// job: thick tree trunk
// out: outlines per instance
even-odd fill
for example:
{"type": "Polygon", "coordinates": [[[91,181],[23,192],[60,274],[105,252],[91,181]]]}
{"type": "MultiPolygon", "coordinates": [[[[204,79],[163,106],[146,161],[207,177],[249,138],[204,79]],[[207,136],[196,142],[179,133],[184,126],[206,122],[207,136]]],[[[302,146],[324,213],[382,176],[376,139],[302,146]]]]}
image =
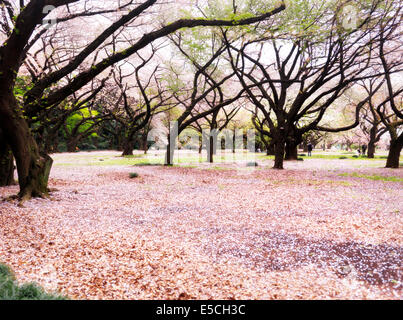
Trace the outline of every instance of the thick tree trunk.
{"type": "Polygon", "coordinates": [[[391,141],[386,166],[386,168],[399,168],[400,153],[401,153],[403,142],[403,134],[401,134],[398,139],[391,141]]]}
{"type": "Polygon", "coordinates": [[[291,135],[290,135],[286,138],[285,151],[285,160],[297,160],[298,158],[298,146],[302,141],[303,143],[302,137],[295,133],[291,135]]]}
{"type": "Polygon", "coordinates": [[[1,128],[0,130],[0,186],[8,186],[13,185],[15,184],[14,177],[14,160],[12,152],[10,147],[6,142],[2,133],[1,128]]]}
{"type": "Polygon", "coordinates": [[[22,201],[28,200],[32,197],[42,197],[48,194],[48,180],[50,171],[53,161],[47,154],[41,154],[38,146],[23,116],[19,110],[16,100],[9,88],[6,89],[0,88],[0,127],[2,128],[5,139],[11,148],[17,164],[18,180],[20,188],[19,196],[22,201]]]}
{"type": "Polygon", "coordinates": [[[285,160],[297,160],[298,158],[298,144],[292,143],[288,143],[287,141],[285,148],[285,160]]]}
{"type": "Polygon", "coordinates": [[[132,139],[125,139],[125,141],[123,143],[123,151],[122,156],[129,156],[133,155],[133,151],[134,147],[133,141],[130,140],[132,139]]]}
{"type": "Polygon", "coordinates": [[[284,156],[285,152],[285,142],[283,141],[277,141],[275,144],[275,154],[274,169],[283,169],[284,156]]]}

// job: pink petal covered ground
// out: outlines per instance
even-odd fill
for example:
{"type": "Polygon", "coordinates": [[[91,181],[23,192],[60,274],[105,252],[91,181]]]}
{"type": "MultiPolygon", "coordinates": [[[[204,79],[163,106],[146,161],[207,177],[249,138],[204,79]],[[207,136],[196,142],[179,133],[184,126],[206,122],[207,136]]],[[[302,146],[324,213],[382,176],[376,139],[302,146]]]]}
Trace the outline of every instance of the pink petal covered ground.
{"type": "MultiPolygon", "coordinates": [[[[35,199],[18,208],[15,203],[0,203],[0,261],[11,265],[20,281],[35,281],[49,289],[57,289],[75,299],[365,299],[402,299],[403,221],[402,182],[380,181],[339,175],[350,172],[403,177],[403,171],[378,168],[354,168],[358,162],[343,160],[310,160],[286,163],[287,171],[270,170],[271,161],[263,162],[255,171],[239,165],[202,166],[198,168],[177,167],[87,166],[54,166],[49,186],[59,189],[52,194],[52,199],[35,199]],[[129,172],[139,172],[140,178],[130,179],[129,172]]],[[[18,188],[0,188],[0,197],[15,194],[18,188]]]]}

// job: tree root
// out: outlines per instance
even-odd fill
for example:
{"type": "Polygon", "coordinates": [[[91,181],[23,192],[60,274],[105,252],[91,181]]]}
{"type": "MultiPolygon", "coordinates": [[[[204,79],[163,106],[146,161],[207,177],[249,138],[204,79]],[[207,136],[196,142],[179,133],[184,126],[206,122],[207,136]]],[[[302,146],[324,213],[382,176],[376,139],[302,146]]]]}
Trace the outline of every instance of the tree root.
{"type": "Polygon", "coordinates": [[[36,198],[47,199],[51,201],[54,201],[55,199],[51,197],[50,193],[53,192],[59,191],[58,189],[54,188],[49,188],[47,193],[35,194],[34,196],[32,193],[28,192],[25,193],[21,195],[22,194],[13,195],[6,197],[4,197],[0,200],[3,202],[13,202],[18,201],[18,207],[24,208],[24,203],[32,199],[32,198],[36,198]]]}
{"type": "Polygon", "coordinates": [[[11,195],[13,196],[4,197],[2,198],[2,202],[11,202],[15,200],[18,200],[19,198],[19,196],[17,195],[11,195]]]}

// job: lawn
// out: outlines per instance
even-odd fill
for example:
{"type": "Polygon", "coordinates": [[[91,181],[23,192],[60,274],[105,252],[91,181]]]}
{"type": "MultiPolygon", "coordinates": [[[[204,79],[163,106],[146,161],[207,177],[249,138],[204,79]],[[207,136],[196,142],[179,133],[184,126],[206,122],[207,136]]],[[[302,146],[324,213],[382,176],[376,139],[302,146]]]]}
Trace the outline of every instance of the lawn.
{"type": "MultiPolygon", "coordinates": [[[[56,189],[49,199],[35,199],[25,203],[22,209],[12,202],[0,202],[0,261],[13,269],[19,283],[36,282],[49,292],[58,292],[74,299],[402,299],[403,223],[403,171],[399,169],[384,169],[385,159],[368,160],[364,158],[337,159],[345,154],[318,154],[300,161],[285,162],[286,171],[272,170],[273,160],[263,154],[252,154],[246,159],[239,154],[228,163],[218,155],[216,164],[201,162],[197,153],[180,151],[181,161],[174,166],[148,165],[150,161],[138,151],[133,157],[120,158],[117,151],[53,154],[55,162],[50,176],[50,187],[56,189]],[[246,166],[253,158],[258,164],[257,168],[246,166]]],[[[10,196],[18,191],[17,187],[0,188],[0,196],[10,196]]]]}

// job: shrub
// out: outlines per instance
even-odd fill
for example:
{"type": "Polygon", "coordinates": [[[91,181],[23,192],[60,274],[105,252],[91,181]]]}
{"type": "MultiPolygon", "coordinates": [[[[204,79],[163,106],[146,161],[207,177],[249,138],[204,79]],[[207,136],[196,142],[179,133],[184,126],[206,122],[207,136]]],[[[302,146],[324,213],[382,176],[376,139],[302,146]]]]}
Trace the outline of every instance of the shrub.
{"type": "Polygon", "coordinates": [[[34,283],[27,283],[19,286],[14,274],[8,266],[0,264],[0,300],[65,300],[68,298],[55,293],[47,293],[38,285],[34,283]]]}
{"type": "Polygon", "coordinates": [[[257,167],[258,165],[258,163],[256,162],[249,162],[245,165],[248,167],[257,167]]]}
{"type": "Polygon", "coordinates": [[[349,158],[345,156],[341,156],[341,157],[338,158],[340,159],[347,159],[349,158]]]}
{"type": "Polygon", "coordinates": [[[139,174],[135,172],[133,172],[129,174],[129,176],[131,179],[136,178],[140,175],[139,174]]]}

